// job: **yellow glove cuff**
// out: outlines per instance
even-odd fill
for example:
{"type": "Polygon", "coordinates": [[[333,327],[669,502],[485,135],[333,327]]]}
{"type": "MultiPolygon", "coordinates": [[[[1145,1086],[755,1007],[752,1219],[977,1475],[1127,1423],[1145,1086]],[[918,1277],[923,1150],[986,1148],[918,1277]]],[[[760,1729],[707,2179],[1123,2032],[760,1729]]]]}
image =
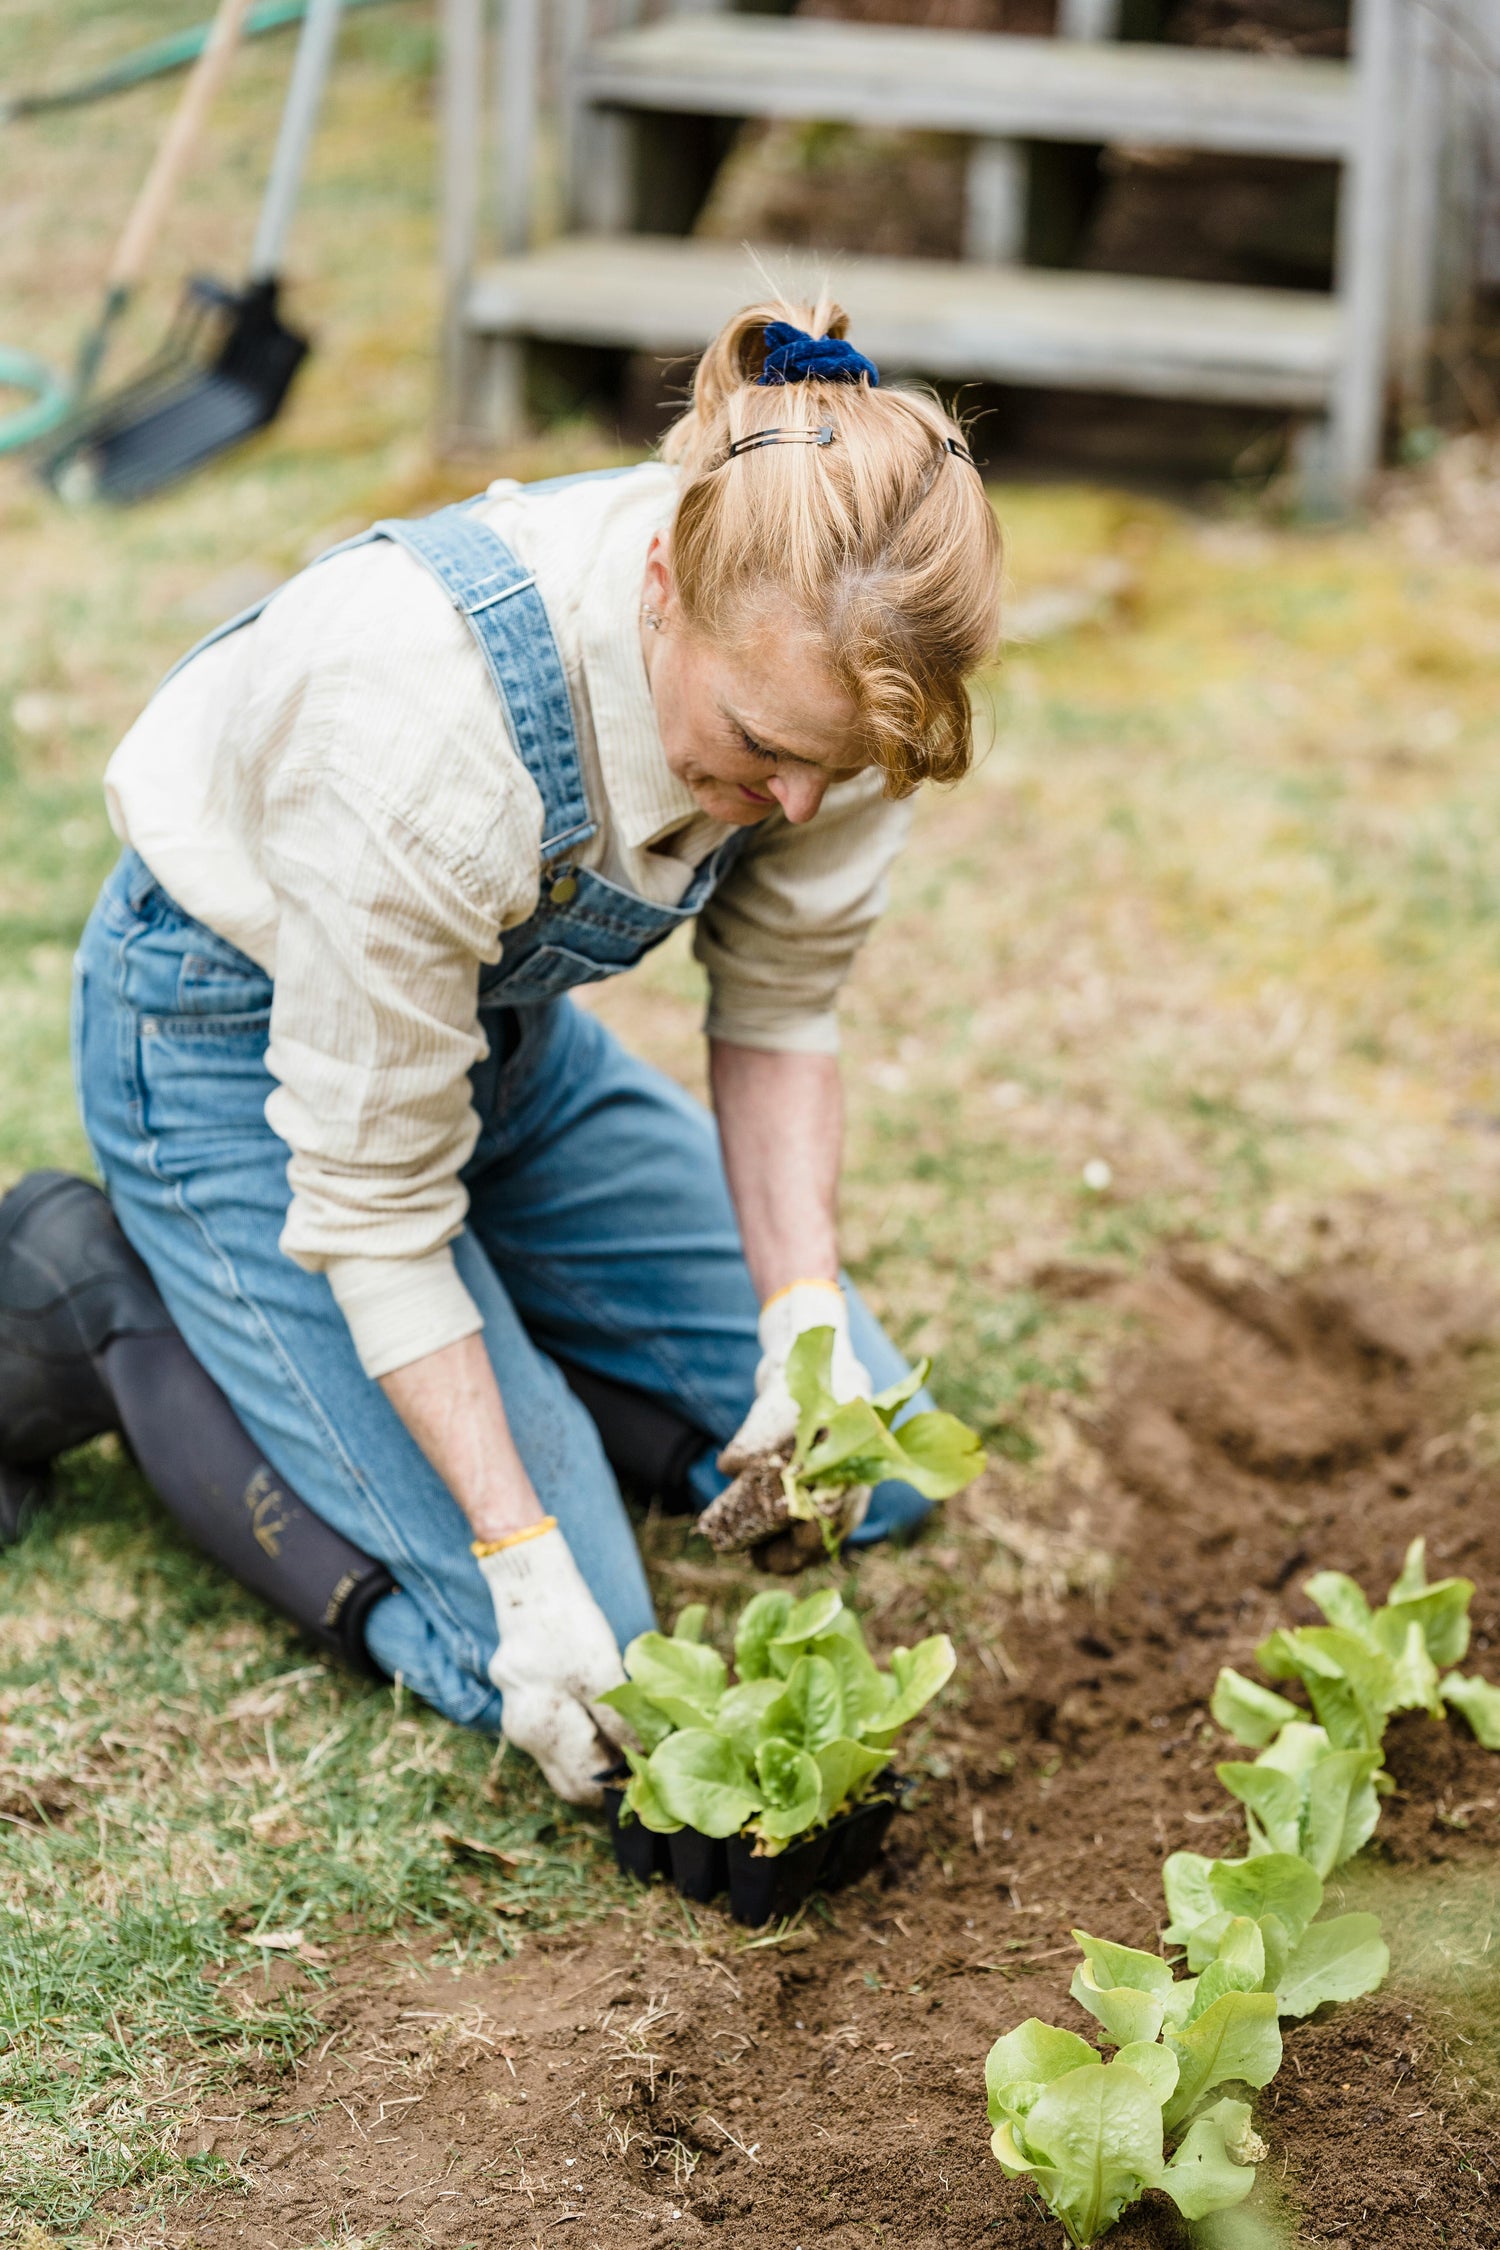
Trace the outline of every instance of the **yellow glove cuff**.
{"type": "Polygon", "coordinates": [[[839,1282],[822,1277],[799,1279],[791,1282],[776,1291],[764,1301],[760,1309],[764,1312],[799,1288],[819,1288],[841,1296],[842,1290],[839,1282]]]}
{"type": "Polygon", "coordinates": [[[557,1527],[557,1518],[549,1515],[537,1523],[493,1540],[472,1542],[470,1551],[478,1559],[482,1560],[525,1542],[534,1539],[557,1527]]]}

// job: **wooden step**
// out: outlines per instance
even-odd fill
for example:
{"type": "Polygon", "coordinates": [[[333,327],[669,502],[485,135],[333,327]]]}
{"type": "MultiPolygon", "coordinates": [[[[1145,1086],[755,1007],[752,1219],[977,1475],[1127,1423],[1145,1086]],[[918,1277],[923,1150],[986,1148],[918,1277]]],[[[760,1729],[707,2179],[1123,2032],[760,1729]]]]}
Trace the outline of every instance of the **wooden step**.
{"type": "MultiPolygon", "coordinates": [[[[838,260],[818,265],[805,254],[771,246],[758,254],[784,289],[824,272],[850,315],[853,339],[888,372],[1231,401],[1280,408],[1318,408],[1328,399],[1336,357],[1338,316],[1334,300],[1314,294],[1022,268],[993,268],[926,260],[838,260]]],[[[696,354],[735,308],[764,296],[767,284],[742,247],[679,238],[577,235],[477,272],[464,311],[470,330],[494,338],[535,338],[675,354],[696,354]]]]}
{"type": "Polygon", "coordinates": [[[1353,74],[1348,64],[1136,43],[1097,43],[743,15],[685,13],[587,45],[575,66],[574,89],[588,104],[738,117],[778,117],[950,131],[958,134],[1230,150],[1285,156],[1338,158],[1349,152],[1353,136],[1353,74]]]}

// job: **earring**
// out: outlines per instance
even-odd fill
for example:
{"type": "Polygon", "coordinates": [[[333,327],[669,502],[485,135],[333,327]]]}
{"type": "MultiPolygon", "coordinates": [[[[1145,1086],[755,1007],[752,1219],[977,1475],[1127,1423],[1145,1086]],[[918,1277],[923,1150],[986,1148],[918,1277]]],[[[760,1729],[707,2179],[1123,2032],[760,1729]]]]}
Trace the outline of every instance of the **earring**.
{"type": "Polygon", "coordinates": [[[659,633],[664,630],[664,619],[660,613],[647,604],[642,604],[642,614],[647,627],[654,632],[659,633]]]}

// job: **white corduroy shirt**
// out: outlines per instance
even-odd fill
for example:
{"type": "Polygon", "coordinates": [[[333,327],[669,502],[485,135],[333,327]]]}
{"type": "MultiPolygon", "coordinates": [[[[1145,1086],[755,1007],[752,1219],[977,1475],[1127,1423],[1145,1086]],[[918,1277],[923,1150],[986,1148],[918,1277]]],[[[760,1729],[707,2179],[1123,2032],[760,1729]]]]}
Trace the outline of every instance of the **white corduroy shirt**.
{"type": "MultiPolygon", "coordinates": [[[[503,958],[504,931],[529,919],[539,900],[541,805],[472,632],[425,567],[392,542],[373,542],[305,571],[276,593],[256,621],[202,652],[161,688],[110,760],[105,784],[112,825],[184,909],[255,960],[274,978],[266,1118],[288,1146],[292,1200],[280,1242],[297,1264],[326,1272],[368,1374],[386,1373],[483,1325],[448,1248],[467,1214],[460,1172],[477,1138],[467,1073],[484,1050],[476,1009],[479,968],[503,958]]],[[[535,575],[561,653],[596,836],[576,860],[653,903],[674,905],[726,829],[705,817],[665,762],[639,641],[639,613],[647,547],[675,506],[675,473],[655,464],[541,493],[498,481],[478,512],[535,575]]],[[[905,833],[906,814],[868,773],[832,788],[815,819],[798,828],[770,814],[697,919],[694,947],[709,976],[708,1034],[761,1049],[833,1051],[838,989],[884,901],[886,871],[905,833]]]]}

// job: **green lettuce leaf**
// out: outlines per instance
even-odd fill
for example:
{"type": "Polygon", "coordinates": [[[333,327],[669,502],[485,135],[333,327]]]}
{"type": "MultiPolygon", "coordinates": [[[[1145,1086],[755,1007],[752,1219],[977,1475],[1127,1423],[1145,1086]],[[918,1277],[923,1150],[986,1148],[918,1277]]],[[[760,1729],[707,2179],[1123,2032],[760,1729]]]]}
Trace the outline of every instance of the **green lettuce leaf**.
{"type": "Polygon", "coordinates": [[[1221,2084],[1240,2082],[1259,2088],[1268,2083],[1280,2066],[1282,2046],[1274,1994],[1231,1990],[1220,1997],[1200,2016],[1180,2029],[1169,2029],[1164,2037],[1179,2061],[1180,2075],[1177,2089],[1165,2110],[1165,2123],[1170,2130],[1188,2119],[1205,2095],[1221,2084]]]}
{"type": "Polygon", "coordinates": [[[992,2145],[1006,2170],[1028,2176],[1075,2246],[1091,2245],[1159,2178],[1162,2168],[1162,2112],[1152,2087],[1139,2075],[1117,2064],[1104,2069],[1095,2061],[1047,2084],[1024,2119],[1020,2139],[1013,2124],[999,2127],[992,2145]],[[1007,2156],[998,2145],[1002,2135],[1010,2135],[1011,2151],[1007,2156]]]}
{"type": "Polygon", "coordinates": [[[683,1821],[672,1816],[661,1802],[651,1777],[648,1760],[640,1753],[628,1749],[623,1753],[632,1771],[632,1778],[624,1793],[624,1807],[632,1817],[653,1833],[672,1834],[683,1828],[683,1821]]]}
{"type": "Polygon", "coordinates": [[[774,1676],[740,1683],[729,1689],[721,1700],[714,1721],[715,1730],[727,1736],[746,1759],[752,1759],[757,1745],[771,1730],[767,1724],[767,1715],[784,1691],[783,1683],[774,1676]]]}
{"type": "Polygon", "coordinates": [[[1193,1959],[1192,1947],[1199,1934],[1216,1921],[1221,1930],[1229,1916],[1215,1896],[1210,1883],[1210,1871],[1216,1863],[1197,1853],[1182,1851],[1171,1854],[1162,1866],[1163,1887],[1170,1919],[1163,1937],[1165,1944],[1188,1947],[1190,1967],[1200,1970],[1216,1951],[1218,1930],[1208,1941],[1200,1959],[1193,1959]]]}
{"type": "Polygon", "coordinates": [[[1333,1750],[1312,1768],[1307,1778],[1308,1795],[1303,1853],[1318,1874],[1325,1879],[1335,1867],[1358,1851],[1374,1832],[1380,1811],[1373,1778],[1380,1763],[1379,1750],[1333,1750]]]}
{"type": "Polygon", "coordinates": [[[1386,1619],[1397,1632],[1413,1621],[1420,1626],[1428,1654],[1435,1666],[1444,1667],[1458,1663],[1467,1652],[1470,1636],[1469,1606],[1475,1590],[1473,1582],[1465,1578],[1448,1578],[1392,1601],[1376,1618],[1377,1629],[1386,1619]]]}
{"type": "Polygon", "coordinates": [[[1157,1956],[1073,1930],[1070,1934],[1085,1956],[1074,1973],[1070,1995],[1101,2023],[1109,2040],[1120,2047],[1153,2041],[1161,2030],[1167,1998],[1174,1983],[1171,1967],[1157,1956]]]}
{"type": "Polygon", "coordinates": [[[1159,2104],[1165,2104],[1174,2092],[1179,2074],[1179,2066],[1175,2054],[1157,2040],[1132,2042],[1122,2046],[1106,2067],[1129,2069],[1146,2081],[1159,2104]]]}
{"type": "Polygon", "coordinates": [[[1394,1664],[1373,1638],[1334,1625],[1273,1633],[1256,1653],[1272,1677],[1298,1676],[1305,1685],[1318,1720],[1336,1748],[1380,1748],[1387,1717],[1396,1706],[1399,1690],[1394,1664]]]}
{"type": "Polygon", "coordinates": [[[724,1659],[710,1646],[649,1632],[632,1639],[623,1654],[627,1675],[677,1727],[710,1727],[728,1678],[724,1659]]]}
{"type": "Polygon", "coordinates": [[[1387,1598],[1388,1604],[1397,1602],[1424,1591],[1427,1585],[1425,1537],[1418,1536],[1411,1541],[1406,1549],[1402,1571],[1389,1590],[1387,1598]]]}
{"type": "Polygon", "coordinates": [[[1300,1847],[1307,1790],[1304,1776],[1285,1772],[1258,1761],[1253,1763],[1224,1762],[1214,1768],[1222,1785],[1246,1807],[1247,1822],[1253,1849],[1295,1854],[1300,1847]]]}
{"type": "Polygon", "coordinates": [[[793,1608],[793,1597],[785,1589],[774,1589],[755,1595],[740,1614],[735,1634],[735,1665],[741,1683],[757,1680],[774,1674],[771,1651],[793,1608]]]}
{"type": "Polygon", "coordinates": [[[1392,1710],[1424,1708],[1434,1717],[1443,1717],[1438,1669],[1429,1652],[1420,1621],[1405,1618],[1399,1609],[1387,1608],[1376,1614],[1375,1627],[1378,1640],[1392,1665],[1395,1685],[1392,1710]]]}
{"type": "Polygon", "coordinates": [[[956,1653],[948,1634],[936,1634],[920,1642],[911,1650],[899,1647],[891,1653],[891,1671],[896,1684],[895,1695],[877,1715],[879,1737],[888,1737],[915,1717],[949,1680],[956,1666],[956,1653]]]}
{"type": "Polygon", "coordinates": [[[1193,2122],[1157,2183],[1173,2200],[1184,2218],[1191,2222],[1236,2205],[1250,2192],[1255,2180],[1254,2164],[1230,2153],[1255,2141],[1249,2132],[1250,2112],[1248,2104],[1225,2098],[1193,2122]]]}
{"type": "Polygon", "coordinates": [[[818,1818],[821,1795],[821,1778],[818,1766],[806,1751],[774,1736],[760,1743],[755,1753],[755,1767],[766,1805],[753,1824],[759,1836],[781,1844],[813,1825],[818,1818]]]}
{"type": "Polygon", "coordinates": [[[1378,1920],[1369,1913],[1354,1913],[1311,1924],[1301,1937],[1276,1982],[1275,1993],[1279,2014],[1300,2017],[1308,2014],[1325,2001],[1348,2001],[1377,1988],[1389,1971],[1389,1951],[1380,1936],[1378,1920]]]}
{"type": "Polygon", "coordinates": [[[825,1658],[803,1656],[794,1664],[781,1693],[765,1712],[763,1723],[766,1734],[782,1736],[809,1754],[846,1733],[843,1700],[838,1675],[825,1658]]]}
{"type": "Polygon", "coordinates": [[[763,1796],[752,1780],[747,1761],[726,1736],[708,1729],[688,1728],[671,1735],[652,1752],[649,1762],[650,1778],[658,1800],[669,1817],[718,1839],[737,1833],[761,1806],[763,1796]]]}
{"type": "Polygon", "coordinates": [[[1227,1667],[1220,1670],[1211,1701],[1211,1713],[1216,1723],[1242,1745],[1254,1748],[1264,1747],[1286,1722],[1303,1717],[1296,1704],[1227,1667]]]}
{"type": "Polygon", "coordinates": [[[649,1752],[672,1731],[675,1723],[654,1701],[640,1684],[628,1681],[601,1694],[597,1699],[619,1713],[633,1730],[643,1751],[649,1752]]]}
{"type": "Polygon", "coordinates": [[[1492,1750],[1500,1750],[1500,1690],[1478,1676],[1465,1676],[1455,1671],[1448,1674],[1441,1682],[1441,1697],[1463,1715],[1481,1745],[1492,1750]]]}
{"type": "Polygon", "coordinates": [[[1187,2022],[1195,2021],[1227,1993],[1260,1991],[1265,1981],[1266,1959],[1264,1936],[1259,1921],[1243,1916],[1231,1918],[1220,1939],[1218,1951],[1199,1978],[1187,2022]]]}
{"type": "Polygon", "coordinates": [[[1275,1916],[1293,1944],[1320,1910],[1323,1900],[1323,1884],[1316,1872],[1298,1855],[1273,1853],[1240,1860],[1218,1860],[1208,1863],[1207,1890],[1217,1905],[1232,1914],[1255,1917],[1275,1916]]]}
{"type": "Polygon", "coordinates": [[[886,1753],[846,1736],[834,1739],[820,1746],[813,1754],[821,1779],[821,1794],[817,1815],[819,1823],[826,1823],[864,1795],[868,1784],[886,1765],[886,1753]]]}
{"type": "Polygon", "coordinates": [[[775,1637],[774,1649],[786,1659],[778,1668],[786,1671],[806,1651],[805,1645],[833,1629],[844,1608],[841,1596],[835,1589],[821,1589],[793,1603],[775,1637]]]}
{"type": "Polygon", "coordinates": [[[912,1416],[890,1435],[894,1450],[893,1466],[885,1473],[900,1476],[930,1500],[946,1499],[971,1484],[984,1470],[987,1457],[976,1434],[953,1415],[937,1409],[912,1416]]]}
{"type": "Polygon", "coordinates": [[[1372,1622],[1371,1607],[1362,1590],[1355,1581],[1344,1573],[1325,1570],[1304,1582],[1303,1590],[1332,1626],[1344,1628],[1357,1634],[1369,1634],[1372,1622]]]}
{"type": "Polygon", "coordinates": [[[892,1419],[926,1382],[931,1368],[931,1359],[924,1356],[905,1377],[875,1394],[871,1403],[883,1419],[892,1419]]]}
{"type": "Polygon", "coordinates": [[[867,1648],[858,1617],[845,1606],[833,1619],[829,1627],[805,1644],[806,1653],[822,1657],[832,1665],[839,1678],[847,1724],[855,1733],[878,1720],[879,1714],[892,1702],[897,1689],[893,1678],[879,1670],[867,1648]]]}
{"type": "Polygon", "coordinates": [[[1100,2060],[1095,2051],[1079,2034],[1030,2018],[994,2042],[986,2059],[985,2078],[990,2123],[997,2124],[1007,2117],[1025,2116],[1041,2088],[1072,2070],[1100,2060]]]}

